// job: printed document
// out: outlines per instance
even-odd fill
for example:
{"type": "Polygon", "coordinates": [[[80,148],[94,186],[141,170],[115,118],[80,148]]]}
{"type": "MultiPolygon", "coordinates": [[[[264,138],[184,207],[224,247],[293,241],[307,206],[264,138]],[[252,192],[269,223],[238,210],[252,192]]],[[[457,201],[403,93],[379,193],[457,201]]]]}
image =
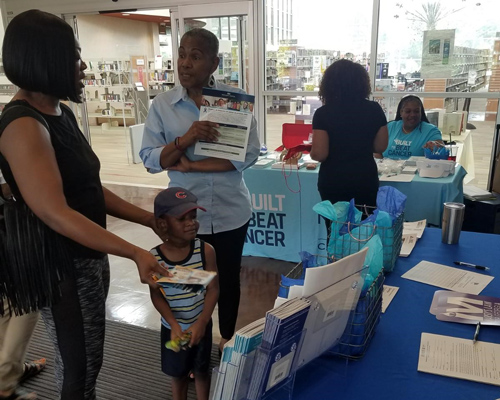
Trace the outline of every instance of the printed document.
{"type": "Polygon", "coordinates": [[[245,94],[204,88],[203,92],[202,104],[200,110],[200,121],[209,121],[217,123],[220,135],[217,142],[199,141],[195,144],[194,154],[237,161],[244,161],[246,154],[250,129],[252,121],[252,116],[254,101],[254,96],[245,94]]]}
{"type": "Polygon", "coordinates": [[[398,287],[391,286],[387,285],[383,285],[382,302],[382,313],[385,313],[386,310],[389,305],[392,301],[399,289],[398,287]]]}
{"type": "Polygon", "coordinates": [[[413,173],[413,175],[409,174],[384,174],[379,176],[379,181],[384,182],[411,182],[415,176],[413,173]]]}
{"type": "Polygon", "coordinates": [[[496,385],[500,386],[500,344],[478,341],[474,344],[472,339],[465,339],[426,333],[424,332],[421,337],[418,366],[418,371],[490,384],[496,385]]]}
{"type": "Polygon", "coordinates": [[[403,233],[402,238],[402,245],[401,247],[399,256],[402,257],[408,257],[411,253],[417,241],[417,236],[413,234],[407,234],[403,233]]]}
{"type": "Polygon", "coordinates": [[[403,235],[407,234],[411,234],[416,235],[419,240],[422,236],[426,226],[426,219],[422,220],[413,222],[404,222],[403,225],[403,235]]]}
{"type": "Polygon", "coordinates": [[[477,295],[493,280],[492,276],[481,274],[426,261],[422,261],[403,275],[403,278],[459,292],[473,294],[477,295]]]}

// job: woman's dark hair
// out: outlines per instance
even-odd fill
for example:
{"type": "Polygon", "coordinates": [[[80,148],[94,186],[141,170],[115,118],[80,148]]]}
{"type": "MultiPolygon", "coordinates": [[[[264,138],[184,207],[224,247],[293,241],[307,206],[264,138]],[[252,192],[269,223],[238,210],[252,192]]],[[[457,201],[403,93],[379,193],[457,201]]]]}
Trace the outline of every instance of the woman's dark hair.
{"type": "Polygon", "coordinates": [[[205,42],[207,51],[209,56],[213,57],[217,57],[219,52],[219,42],[217,37],[211,31],[201,28],[195,28],[186,32],[183,36],[181,40],[184,38],[188,38],[201,39],[205,42]]]}
{"type": "Polygon", "coordinates": [[[371,92],[370,78],[367,71],[362,65],[346,59],[336,61],[326,69],[320,84],[319,97],[324,104],[330,104],[334,103],[339,104],[342,102],[352,102],[368,98],[371,92]]]}
{"type": "Polygon", "coordinates": [[[81,102],[77,94],[75,69],[76,61],[75,57],[76,53],[75,36],[71,26],[57,16],[38,10],[29,10],[14,17],[7,27],[4,35],[2,55],[5,73],[8,79],[14,84],[22,89],[35,92],[39,92],[56,97],[62,100],[68,99],[75,102],[81,102]]]}
{"type": "Polygon", "coordinates": [[[410,102],[416,102],[420,105],[421,111],[421,121],[423,121],[429,123],[429,121],[426,115],[425,110],[423,104],[421,100],[418,96],[412,95],[407,95],[401,99],[398,105],[395,118],[395,121],[402,120],[401,113],[401,111],[406,104],[410,102]]]}

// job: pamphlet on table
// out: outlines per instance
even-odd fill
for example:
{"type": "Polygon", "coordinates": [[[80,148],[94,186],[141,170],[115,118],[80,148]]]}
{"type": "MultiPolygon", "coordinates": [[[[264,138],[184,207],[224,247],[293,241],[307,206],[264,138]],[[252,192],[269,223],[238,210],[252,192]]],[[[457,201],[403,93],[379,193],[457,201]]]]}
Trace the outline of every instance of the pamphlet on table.
{"type": "Polygon", "coordinates": [[[492,276],[477,273],[426,261],[422,261],[414,267],[401,276],[403,278],[451,290],[477,295],[493,280],[492,276]]]}
{"type": "Polygon", "coordinates": [[[395,174],[384,174],[379,176],[379,181],[382,182],[410,182],[414,179],[415,175],[416,174],[397,174],[393,173],[395,174]]]}
{"type": "Polygon", "coordinates": [[[429,313],[436,315],[437,320],[469,324],[477,324],[478,321],[483,325],[495,325],[500,326],[500,298],[488,296],[482,296],[463,293],[450,291],[439,290],[435,292],[429,313]]]}
{"type": "Polygon", "coordinates": [[[413,234],[404,234],[403,232],[402,239],[402,245],[401,247],[399,256],[402,257],[408,257],[411,253],[417,241],[417,236],[413,234]]]}
{"type": "Polygon", "coordinates": [[[383,285],[382,302],[382,313],[384,313],[389,305],[392,301],[400,288],[392,286],[387,285],[383,285]]]}
{"type": "Polygon", "coordinates": [[[404,222],[403,225],[403,235],[406,234],[412,234],[416,235],[419,240],[421,238],[426,227],[427,221],[426,219],[422,220],[413,222],[404,222]]]}
{"type": "Polygon", "coordinates": [[[204,88],[199,120],[215,122],[220,126],[217,129],[220,134],[217,142],[198,141],[195,146],[194,153],[197,155],[220,158],[237,161],[244,161],[247,149],[249,134],[252,121],[252,115],[254,103],[254,96],[240,93],[204,88]]]}
{"type": "Polygon", "coordinates": [[[472,339],[465,339],[432,334],[423,332],[421,338],[418,366],[418,371],[490,384],[496,385],[500,385],[500,344],[478,341],[474,343],[472,339]]]}

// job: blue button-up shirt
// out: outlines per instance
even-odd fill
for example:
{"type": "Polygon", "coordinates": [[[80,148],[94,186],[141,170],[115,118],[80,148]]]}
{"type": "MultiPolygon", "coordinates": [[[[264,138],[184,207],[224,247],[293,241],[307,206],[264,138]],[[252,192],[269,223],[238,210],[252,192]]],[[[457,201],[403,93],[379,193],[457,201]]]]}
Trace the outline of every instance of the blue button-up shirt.
{"type": "MultiPolygon", "coordinates": [[[[199,234],[212,234],[231,230],[241,227],[251,218],[251,205],[249,192],[243,180],[242,171],[255,163],[260,152],[260,145],[255,118],[253,118],[250,131],[245,162],[231,161],[236,170],[224,172],[191,172],[167,171],[170,179],[169,187],[182,187],[194,193],[198,198],[198,204],[208,211],[198,211],[198,219],[200,223],[199,234]]],[[[198,121],[200,112],[195,103],[188,95],[186,89],[178,86],[155,97],[151,106],[146,120],[142,145],[140,155],[145,167],[152,173],[157,173],[163,171],[160,162],[160,157],[163,147],[188,131],[194,121],[198,121]]],[[[194,145],[186,149],[185,155],[192,161],[202,160],[207,157],[194,154],[194,145]]],[[[214,89],[237,92],[243,92],[242,90],[216,82],[214,89]]]]}

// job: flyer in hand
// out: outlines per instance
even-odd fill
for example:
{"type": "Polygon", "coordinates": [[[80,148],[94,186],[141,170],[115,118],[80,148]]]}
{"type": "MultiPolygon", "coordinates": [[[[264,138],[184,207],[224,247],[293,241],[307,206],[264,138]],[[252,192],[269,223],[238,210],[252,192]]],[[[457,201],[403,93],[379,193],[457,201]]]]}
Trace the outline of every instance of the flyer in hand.
{"type": "Polygon", "coordinates": [[[203,88],[203,92],[202,104],[200,110],[200,121],[209,121],[217,123],[220,135],[217,142],[198,141],[195,146],[194,153],[197,155],[220,158],[237,161],[244,161],[246,154],[250,129],[252,121],[252,115],[255,97],[244,93],[238,93],[213,89],[203,88]]]}
{"type": "Polygon", "coordinates": [[[202,291],[212,280],[216,276],[216,272],[186,267],[176,266],[167,271],[173,276],[163,276],[156,281],[161,287],[169,288],[174,287],[185,291],[198,293],[202,291]]]}

